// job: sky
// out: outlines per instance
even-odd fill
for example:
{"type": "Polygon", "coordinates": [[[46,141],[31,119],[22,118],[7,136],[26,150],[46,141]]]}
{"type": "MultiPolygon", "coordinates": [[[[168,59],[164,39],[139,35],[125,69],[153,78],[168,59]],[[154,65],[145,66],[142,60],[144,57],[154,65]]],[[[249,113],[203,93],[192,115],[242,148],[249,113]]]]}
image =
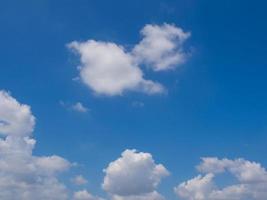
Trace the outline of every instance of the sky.
{"type": "Polygon", "coordinates": [[[174,0],[116,1],[68,0],[7,0],[0,1],[0,34],[1,38],[0,63],[0,200],[31,200],[35,199],[68,200],[242,200],[267,200],[267,195],[267,95],[266,91],[267,81],[267,39],[266,2],[260,0],[250,1],[174,0]]]}

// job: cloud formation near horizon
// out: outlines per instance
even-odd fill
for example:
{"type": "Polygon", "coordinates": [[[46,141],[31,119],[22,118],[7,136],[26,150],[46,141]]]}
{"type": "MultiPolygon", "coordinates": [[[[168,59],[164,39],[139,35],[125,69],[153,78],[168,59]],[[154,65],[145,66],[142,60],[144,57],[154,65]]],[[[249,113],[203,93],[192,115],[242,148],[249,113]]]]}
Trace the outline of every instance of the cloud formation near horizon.
{"type": "Polygon", "coordinates": [[[184,42],[190,37],[190,33],[186,33],[180,28],[170,24],[156,25],[147,24],[141,31],[143,38],[140,43],[136,44],[132,51],[127,51],[123,46],[110,42],[96,41],[91,39],[84,42],[73,41],[67,46],[79,54],[81,66],[79,68],[81,81],[97,94],[110,96],[121,95],[126,91],[137,91],[149,94],[156,94],[163,93],[165,90],[164,86],[157,82],[152,80],[146,79],[141,68],[142,65],[146,65],[155,71],[169,70],[182,63],[186,60],[186,54],[183,47],[184,42]]]}
{"type": "Polygon", "coordinates": [[[248,160],[240,159],[233,160],[227,159],[219,159],[214,157],[202,158],[202,163],[197,167],[198,171],[205,175],[199,175],[196,177],[180,184],[174,189],[176,194],[181,198],[187,200],[267,200],[267,173],[266,169],[262,167],[259,163],[247,161],[248,160]],[[227,177],[226,172],[233,176],[238,182],[221,188],[217,185],[215,179],[218,174],[224,173],[225,177],[227,177]]]}
{"type": "MultiPolygon", "coordinates": [[[[67,187],[66,183],[59,181],[59,174],[69,169],[72,164],[67,160],[57,155],[45,156],[36,156],[32,153],[36,142],[32,137],[35,124],[35,118],[31,111],[31,107],[20,103],[6,91],[0,90],[0,184],[0,199],[7,200],[73,200],[105,200],[92,194],[85,188],[87,181],[82,175],[78,175],[71,181],[78,187],[84,187],[77,191],[73,191],[67,187]]],[[[267,171],[261,164],[243,159],[229,160],[231,159],[219,159],[215,157],[202,158],[202,162],[196,168],[201,174],[187,181],[181,183],[173,189],[180,199],[189,200],[267,200],[267,171]],[[235,178],[237,182],[221,187],[216,177],[219,175],[227,178],[229,174],[235,178]]],[[[158,192],[158,187],[162,179],[170,174],[164,165],[157,164],[150,153],[142,152],[132,149],[125,149],[119,158],[109,163],[104,170],[105,175],[103,180],[102,189],[108,194],[106,199],[115,200],[165,200],[164,196],[158,192]]]]}

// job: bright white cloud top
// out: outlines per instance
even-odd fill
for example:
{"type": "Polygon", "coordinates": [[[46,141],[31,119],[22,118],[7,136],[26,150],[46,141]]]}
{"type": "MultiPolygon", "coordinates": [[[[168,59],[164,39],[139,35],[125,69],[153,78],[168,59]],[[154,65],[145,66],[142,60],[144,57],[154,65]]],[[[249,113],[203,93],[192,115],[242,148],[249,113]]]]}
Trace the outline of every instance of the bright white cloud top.
{"type": "Polygon", "coordinates": [[[204,173],[204,176],[200,175],[192,179],[182,183],[175,188],[175,192],[180,198],[188,200],[263,200],[267,199],[267,171],[259,163],[247,161],[248,160],[240,159],[235,160],[212,158],[203,158],[201,164],[197,167],[198,171],[204,173]],[[215,180],[216,175],[224,172],[228,172],[237,179],[238,183],[226,186],[222,188],[218,187],[215,180]]]}
{"type": "Polygon", "coordinates": [[[185,32],[180,28],[173,25],[165,24],[161,26],[153,25],[146,25],[141,32],[144,37],[141,42],[134,47],[132,51],[127,52],[123,46],[110,42],[90,40],[83,42],[79,42],[75,41],[68,44],[68,47],[76,52],[80,55],[80,60],[81,64],[80,69],[80,77],[83,83],[86,85],[97,94],[112,96],[117,95],[121,95],[126,91],[137,91],[149,94],[156,94],[164,92],[164,87],[159,83],[145,78],[140,66],[147,65],[156,71],[171,69],[184,62],[186,58],[186,54],[183,49],[183,43],[189,38],[190,34],[185,32]]]}
{"type": "Polygon", "coordinates": [[[162,178],[167,176],[170,174],[165,167],[161,164],[156,164],[152,157],[152,155],[148,153],[138,152],[135,150],[125,150],[118,159],[110,163],[108,167],[104,171],[106,174],[102,187],[106,191],[112,195],[114,199],[122,199],[126,200],[135,199],[149,199],[153,200],[160,199],[164,198],[155,191],[162,178]]]}

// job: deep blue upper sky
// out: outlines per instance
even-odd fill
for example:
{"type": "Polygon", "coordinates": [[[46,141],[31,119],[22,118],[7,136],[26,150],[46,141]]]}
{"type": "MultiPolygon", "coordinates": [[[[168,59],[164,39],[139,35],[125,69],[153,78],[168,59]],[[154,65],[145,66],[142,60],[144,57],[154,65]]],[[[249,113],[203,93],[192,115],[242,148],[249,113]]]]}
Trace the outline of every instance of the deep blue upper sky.
{"type": "Polygon", "coordinates": [[[267,62],[266,58],[267,46],[267,2],[260,0],[251,1],[235,0],[216,1],[212,0],[164,0],[129,1],[51,0],[7,0],[0,2],[0,35],[1,41],[0,56],[0,88],[11,91],[13,95],[22,102],[31,105],[34,114],[37,118],[35,137],[38,142],[34,153],[44,155],[57,154],[84,165],[79,169],[90,179],[90,190],[100,191],[99,186],[103,178],[102,169],[112,160],[116,159],[125,148],[132,148],[152,153],[155,160],[164,164],[173,175],[166,179],[162,190],[166,197],[174,198],[170,191],[172,186],[191,176],[194,171],[188,169],[197,164],[201,156],[213,156],[234,158],[241,157],[267,165],[266,155],[267,149],[267,92],[267,62]],[[115,42],[130,47],[140,39],[139,31],[146,23],[161,24],[165,22],[174,24],[193,34],[187,44],[193,51],[191,58],[181,67],[174,71],[157,74],[147,70],[146,76],[162,82],[168,89],[168,94],[161,96],[149,96],[137,93],[130,93],[117,97],[97,97],[81,83],[71,80],[78,75],[77,60],[66,47],[66,44],[74,40],[82,41],[92,39],[115,42]],[[87,113],[76,113],[68,110],[60,105],[60,101],[72,103],[80,101],[91,110],[87,113]],[[145,103],[143,107],[131,106],[134,101],[145,103]]]}

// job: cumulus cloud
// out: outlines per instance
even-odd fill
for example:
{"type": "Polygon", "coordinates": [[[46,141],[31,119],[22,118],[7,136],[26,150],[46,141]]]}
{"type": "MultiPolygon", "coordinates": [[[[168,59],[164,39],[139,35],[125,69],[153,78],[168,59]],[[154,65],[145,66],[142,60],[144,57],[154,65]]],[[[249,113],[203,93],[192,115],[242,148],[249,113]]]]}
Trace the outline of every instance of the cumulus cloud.
{"type": "Polygon", "coordinates": [[[97,41],[89,40],[85,42],[71,42],[68,46],[80,54],[81,58],[80,77],[84,84],[85,84],[95,92],[98,94],[109,95],[109,96],[118,95],[122,95],[124,91],[131,90],[140,91],[151,94],[157,93],[161,93],[163,90],[163,86],[158,83],[148,80],[144,79],[143,73],[139,67],[135,64],[133,59],[131,55],[125,52],[124,48],[114,43],[97,41]]]}
{"type": "Polygon", "coordinates": [[[58,173],[62,172],[68,169],[71,164],[65,159],[55,155],[51,156],[35,156],[32,154],[36,141],[31,136],[35,122],[34,117],[29,106],[21,104],[8,93],[4,91],[0,91],[0,119],[2,123],[0,127],[0,133],[3,136],[0,140],[0,199],[9,200],[36,200],[34,199],[44,200],[48,199],[61,200],[67,199],[67,191],[64,184],[60,183],[57,177],[58,173]]]}
{"type": "Polygon", "coordinates": [[[190,37],[190,33],[184,31],[180,28],[174,25],[166,24],[166,23],[160,26],[158,25],[153,25],[149,24],[144,27],[141,31],[143,38],[140,43],[135,46],[133,50],[133,54],[138,63],[145,63],[149,67],[156,71],[167,70],[175,67],[180,64],[184,63],[187,57],[187,53],[184,50],[183,45],[186,40],[190,37]]]}
{"type": "Polygon", "coordinates": [[[31,113],[30,107],[27,105],[22,105],[9,95],[9,93],[4,91],[0,91],[0,133],[5,135],[22,136],[26,136],[31,134],[33,130],[35,123],[35,119],[33,115],[31,113]]]}
{"type": "MultiPolygon", "coordinates": [[[[20,103],[8,93],[4,91],[0,91],[0,117],[1,121],[0,134],[2,135],[0,138],[0,199],[9,200],[66,200],[70,199],[79,200],[103,200],[102,198],[92,195],[86,190],[80,190],[73,193],[63,183],[59,181],[58,175],[70,168],[71,164],[68,160],[56,155],[48,156],[34,156],[33,152],[36,142],[32,137],[32,133],[34,130],[35,118],[32,113],[30,106],[26,105],[20,103]]],[[[147,153],[139,152],[135,150],[127,150],[122,153],[121,157],[109,164],[105,171],[105,176],[102,187],[110,195],[110,199],[117,200],[163,200],[164,198],[156,190],[162,178],[169,174],[163,165],[155,163],[151,154],[147,153]]],[[[72,181],[78,185],[83,185],[88,182],[82,175],[78,175],[72,181]]]]}
{"type": "Polygon", "coordinates": [[[263,200],[267,199],[267,173],[266,169],[262,167],[259,163],[249,161],[242,159],[231,160],[229,159],[220,159],[212,157],[203,158],[201,164],[197,166],[198,171],[205,174],[204,176],[200,175],[192,179],[182,183],[176,187],[175,186],[175,191],[178,196],[184,199],[193,200],[263,200]],[[229,173],[237,179],[238,183],[219,188],[214,179],[217,174],[225,173],[225,171],[229,173]]]}
{"type": "Polygon", "coordinates": [[[108,96],[121,95],[126,91],[137,91],[149,94],[155,94],[165,92],[164,87],[159,83],[145,78],[140,66],[146,65],[157,71],[173,68],[178,65],[184,62],[187,56],[183,49],[183,43],[189,38],[190,34],[185,32],[181,29],[173,25],[165,24],[161,26],[155,25],[146,25],[141,32],[144,38],[130,51],[126,51],[124,47],[115,43],[91,40],[80,42],[74,41],[67,45],[70,49],[79,54],[81,66],[79,68],[81,81],[97,94],[108,95],[108,96]]]}
{"type": "Polygon", "coordinates": [[[169,175],[169,173],[165,167],[161,164],[156,164],[152,157],[152,155],[148,153],[138,152],[135,150],[125,150],[118,159],[110,163],[108,167],[104,170],[105,174],[104,181],[102,185],[103,189],[107,192],[113,196],[113,199],[134,200],[148,199],[152,200],[163,199],[161,195],[156,192],[156,189],[162,178],[169,175]]]}

